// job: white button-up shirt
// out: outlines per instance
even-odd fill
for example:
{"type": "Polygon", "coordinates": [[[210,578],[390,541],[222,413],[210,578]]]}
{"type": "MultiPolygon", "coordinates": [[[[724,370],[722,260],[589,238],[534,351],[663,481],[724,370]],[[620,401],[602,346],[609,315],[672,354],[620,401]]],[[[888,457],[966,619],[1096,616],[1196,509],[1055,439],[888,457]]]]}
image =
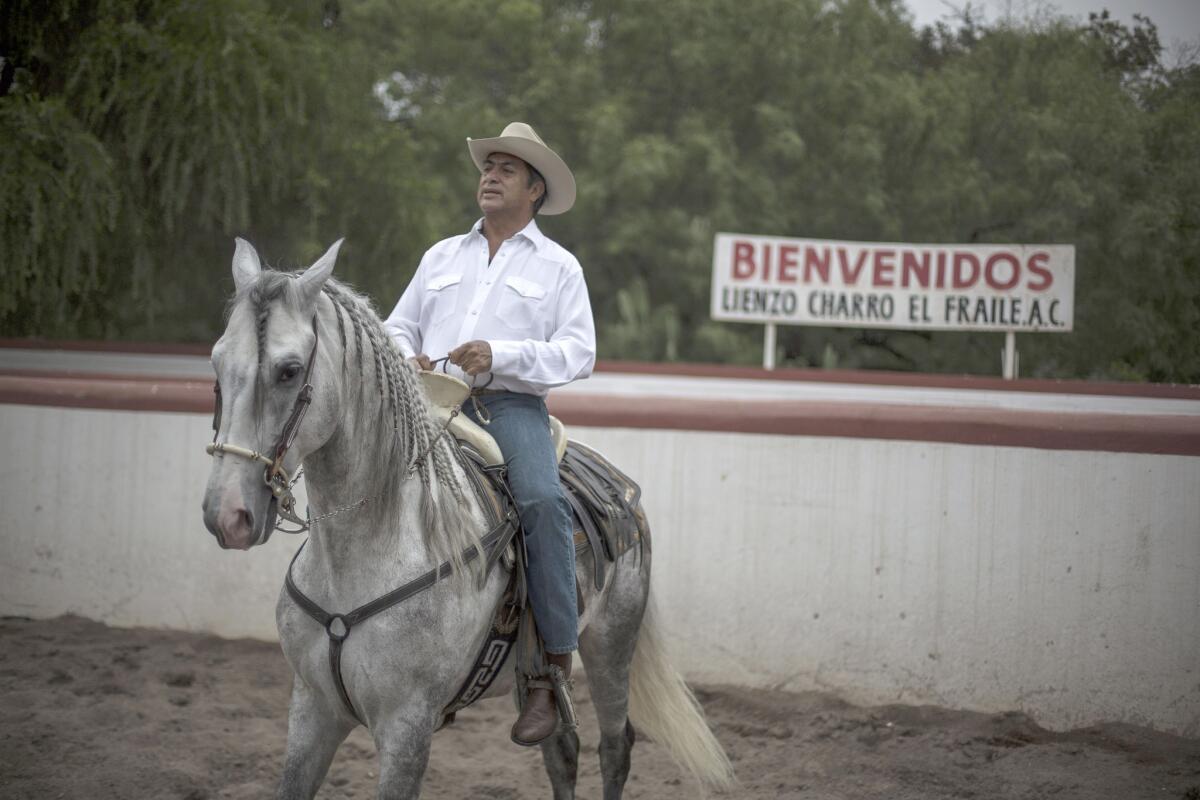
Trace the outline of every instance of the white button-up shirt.
{"type": "MultiPolygon", "coordinates": [[[[534,221],[503,243],[489,264],[489,245],[478,220],[469,233],[445,239],[427,250],[415,275],[384,324],[387,331],[406,358],[422,353],[438,360],[460,345],[481,338],[491,346],[493,379],[488,388],[545,396],[550,389],[590,375],[595,361],[595,334],[591,307],[581,266],[571,253],[545,236],[534,221]]],[[[447,365],[450,372],[472,383],[456,366],[447,365]]]]}

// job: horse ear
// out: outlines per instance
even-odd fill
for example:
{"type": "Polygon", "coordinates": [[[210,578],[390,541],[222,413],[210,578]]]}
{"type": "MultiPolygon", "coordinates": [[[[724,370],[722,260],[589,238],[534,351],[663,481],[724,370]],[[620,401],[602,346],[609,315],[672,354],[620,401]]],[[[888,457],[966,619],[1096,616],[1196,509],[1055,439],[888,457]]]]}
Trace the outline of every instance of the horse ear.
{"type": "Polygon", "coordinates": [[[340,248],[345,238],[338,240],[327,250],[325,254],[303,273],[299,277],[299,286],[306,300],[310,302],[317,296],[326,281],[332,273],[340,248]]]}
{"type": "Polygon", "coordinates": [[[236,287],[239,291],[254,281],[261,271],[261,265],[259,257],[253,246],[244,239],[235,238],[236,247],[232,263],[232,269],[236,287]]]}

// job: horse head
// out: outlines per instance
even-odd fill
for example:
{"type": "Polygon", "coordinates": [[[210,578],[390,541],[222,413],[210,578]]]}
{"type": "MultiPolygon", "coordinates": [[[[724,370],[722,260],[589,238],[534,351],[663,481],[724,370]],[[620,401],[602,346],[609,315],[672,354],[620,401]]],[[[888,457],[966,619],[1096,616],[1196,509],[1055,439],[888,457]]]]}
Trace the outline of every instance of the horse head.
{"type": "Polygon", "coordinates": [[[318,450],[336,430],[339,384],[322,340],[322,305],[331,305],[321,292],[334,268],[341,239],[303,273],[288,273],[263,270],[257,253],[249,243],[238,238],[232,266],[236,288],[224,333],[212,348],[212,362],[216,375],[217,408],[214,423],[215,437],[209,449],[214,459],[203,502],[204,523],[223,548],[248,549],[267,540],[275,528],[277,515],[292,516],[290,486],[304,457],[318,450]]]}

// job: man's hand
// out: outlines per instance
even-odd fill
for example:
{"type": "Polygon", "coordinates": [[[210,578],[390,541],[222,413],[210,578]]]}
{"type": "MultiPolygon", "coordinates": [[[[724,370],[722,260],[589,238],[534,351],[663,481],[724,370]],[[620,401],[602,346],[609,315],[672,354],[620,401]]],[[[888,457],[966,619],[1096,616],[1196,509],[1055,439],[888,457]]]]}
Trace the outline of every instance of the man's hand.
{"type": "Polygon", "coordinates": [[[466,373],[473,376],[490,371],[492,364],[492,353],[489,343],[483,340],[473,340],[461,345],[450,352],[449,357],[450,362],[458,366],[466,373]]]}
{"type": "Polygon", "coordinates": [[[408,361],[417,366],[419,370],[430,371],[433,369],[433,364],[431,360],[427,355],[423,353],[409,358],[408,361]]]}

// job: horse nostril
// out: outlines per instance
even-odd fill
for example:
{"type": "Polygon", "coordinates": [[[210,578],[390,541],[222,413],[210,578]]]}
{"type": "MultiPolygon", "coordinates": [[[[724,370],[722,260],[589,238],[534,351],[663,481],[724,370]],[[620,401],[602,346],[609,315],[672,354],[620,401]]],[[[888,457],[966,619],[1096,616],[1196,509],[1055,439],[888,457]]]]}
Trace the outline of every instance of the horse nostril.
{"type": "Polygon", "coordinates": [[[255,530],[253,522],[254,521],[252,512],[246,509],[241,509],[237,512],[239,517],[239,521],[245,525],[247,530],[252,534],[253,534],[255,530]]]}

